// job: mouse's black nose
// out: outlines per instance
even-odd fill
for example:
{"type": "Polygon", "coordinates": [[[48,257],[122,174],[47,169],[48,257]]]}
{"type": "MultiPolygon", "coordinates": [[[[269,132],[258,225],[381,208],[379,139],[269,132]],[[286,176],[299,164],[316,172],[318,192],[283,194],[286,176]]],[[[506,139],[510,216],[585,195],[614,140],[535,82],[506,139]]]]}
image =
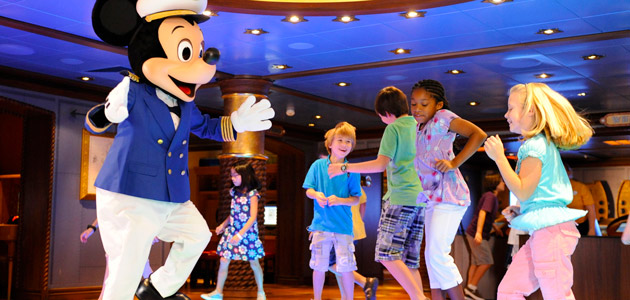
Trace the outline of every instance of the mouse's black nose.
{"type": "Polygon", "coordinates": [[[203,55],[203,60],[207,63],[211,65],[216,65],[220,57],[220,52],[218,49],[214,48],[208,48],[203,55]]]}

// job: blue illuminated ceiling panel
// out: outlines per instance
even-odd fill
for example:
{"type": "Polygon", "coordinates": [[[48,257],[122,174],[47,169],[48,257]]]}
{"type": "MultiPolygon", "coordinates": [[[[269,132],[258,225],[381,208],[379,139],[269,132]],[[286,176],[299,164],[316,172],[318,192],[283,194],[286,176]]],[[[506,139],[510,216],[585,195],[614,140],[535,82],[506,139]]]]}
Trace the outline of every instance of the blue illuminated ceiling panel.
{"type": "MultiPolygon", "coordinates": [[[[595,112],[630,110],[630,0],[517,0],[499,5],[493,5],[476,0],[427,10],[424,18],[406,19],[396,13],[357,15],[359,21],[349,23],[331,22],[336,16],[307,16],[308,22],[294,24],[280,21],[284,16],[258,15],[222,12],[201,25],[207,46],[218,48],[223,55],[217,66],[219,71],[235,75],[258,75],[272,78],[278,90],[269,95],[278,112],[275,120],[306,127],[311,117],[302,117],[302,113],[328,115],[314,126],[321,130],[332,127],[338,120],[347,120],[359,127],[376,128],[383,125],[372,113],[374,97],[380,88],[390,85],[397,86],[408,94],[415,81],[427,78],[439,80],[445,85],[454,112],[472,120],[503,119],[507,90],[514,84],[533,81],[546,82],[569,98],[578,107],[595,112]],[[549,36],[535,33],[543,28],[559,28],[563,32],[549,36]],[[289,117],[282,113],[288,105],[296,105],[296,117],[289,117]],[[599,53],[605,57],[596,61],[584,61],[581,56],[599,53]],[[269,32],[258,36],[243,33],[248,29],[259,29],[269,32]],[[389,51],[398,48],[410,49],[411,53],[396,55],[389,51]],[[539,79],[533,76],[543,72],[553,73],[553,78],[539,79]],[[284,70],[274,69],[273,64],[286,64],[292,68],[284,70]],[[466,72],[460,75],[446,74],[450,69],[460,69],[466,72]],[[352,83],[344,88],[334,85],[341,81],[352,83]],[[468,106],[468,101],[478,101],[481,105],[474,107],[468,106]],[[283,93],[281,88],[289,88],[295,92],[283,93]],[[573,96],[581,92],[588,93],[585,97],[573,96]],[[331,105],[326,101],[334,101],[342,106],[331,105]]],[[[0,58],[0,65],[73,80],[88,73],[97,85],[112,87],[122,78],[117,72],[89,72],[98,69],[127,68],[129,63],[124,55],[91,47],[84,39],[98,40],[90,24],[93,1],[77,0],[52,1],[32,0],[0,0],[0,58]],[[50,33],[33,33],[14,25],[6,25],[7,19],[26,23],[26,29],[41,26],[50,33]],[[65,34],[64,39],[52,34],[55,30],[65,34]]],[[[199,94],[198,104],[219,110],[223,106],[218,88],[205,88],[199,94]]]]}

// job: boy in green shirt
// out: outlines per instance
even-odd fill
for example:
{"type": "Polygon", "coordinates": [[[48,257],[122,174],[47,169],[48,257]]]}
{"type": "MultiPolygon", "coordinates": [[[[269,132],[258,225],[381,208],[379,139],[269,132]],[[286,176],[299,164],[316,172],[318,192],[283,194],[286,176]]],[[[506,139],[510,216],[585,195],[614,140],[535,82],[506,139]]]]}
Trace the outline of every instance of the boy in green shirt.
{"type": "Polygon", "coordinates": [[[423,293],[421,278],[418,271],[420,260],[420,244],[423,236],[424,218],[424,204],[417,204],[417,199],[422,190],[421,184],[414,167],[414,161],[416,154],[415,140],[417,123],[413,117],[409,115],[409,109],[407,98],[403,92],[394,87],[387,87],[382,89],[376,97],[375,110],[381,119],[387,126],[382,138],[378,155],[375,160],[358,163],[331,164],[328,169],[328,173],[331,178],[335,176],[347,173],[379,173],[387,170],[388,191],[385,195],[380,218],[376,247],[375,260],[383,264],[405,290],[412,300],[419,300],[426,299],[423,293]]]}

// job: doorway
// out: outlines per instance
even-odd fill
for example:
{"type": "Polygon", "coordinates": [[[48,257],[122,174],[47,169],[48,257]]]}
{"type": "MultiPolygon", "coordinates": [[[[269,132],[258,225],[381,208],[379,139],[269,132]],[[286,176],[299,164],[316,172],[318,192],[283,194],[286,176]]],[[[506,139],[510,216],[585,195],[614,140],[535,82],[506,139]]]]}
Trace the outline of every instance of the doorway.
{"type": "MultiPolygon", "coordinates": [[[[50,239],[52,196],[53,163],[55,127],[55,116],[53,112],[0,96],[0,161],[0,175],[8,179],[2,180],[3,191],[0,195],[0,223],[12,222],[17,224],[14,242],[14,253],[12,270],[4,269],[0,272],[11,275],[11,299],[47,298],[49,275],[50,239]]],[[[8,275],[0,284],[8,287],[8,275]]]]}

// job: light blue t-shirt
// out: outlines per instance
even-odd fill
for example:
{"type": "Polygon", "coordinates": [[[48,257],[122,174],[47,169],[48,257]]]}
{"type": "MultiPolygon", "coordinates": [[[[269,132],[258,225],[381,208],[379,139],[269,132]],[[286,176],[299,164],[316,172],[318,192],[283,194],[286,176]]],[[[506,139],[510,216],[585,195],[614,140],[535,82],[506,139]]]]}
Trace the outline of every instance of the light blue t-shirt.
{"type": "Polygon", "coordinates": [[[516,168],[516,174],[520,173],[522,161],[529,157],[538,158],[542,163],[541,176],[538,184],[532,195],[526,200],[521,202],[521,214],[511,221],[511,227],[521,230],[528,231],[533,231],[565,222],[578,219],[586,214],[586,211],[567,208],[566,205],[572,202],[573,198],[573,191],[568,176],[564,167],[557,147],[546,139],[545,135],[541,133],[525,141],[518,151],[518,160],[516,168]]]}
{"type": "MultiPolygon", "coordinates": [[[[347,198],[353,196],[361,197],[360,178],[360,174],[356,173],[348,173],[336,176],[331,179],[328,175],[328,166],[330,162],[329,158],[323,158],[315,161],[311,166],[307,174],[303,184],[303,188],[307,189],[311,188],[322,193],[327,197],[333,195],[342,198],[347,198]]],[[[320,207],[317,201],[313,199],[314,205],[314,213],[312,222],[309,227],[309,231],[319,231],[330,232],[353,235],[353,228],[351,206],[343,205],[320,207]]]]}

